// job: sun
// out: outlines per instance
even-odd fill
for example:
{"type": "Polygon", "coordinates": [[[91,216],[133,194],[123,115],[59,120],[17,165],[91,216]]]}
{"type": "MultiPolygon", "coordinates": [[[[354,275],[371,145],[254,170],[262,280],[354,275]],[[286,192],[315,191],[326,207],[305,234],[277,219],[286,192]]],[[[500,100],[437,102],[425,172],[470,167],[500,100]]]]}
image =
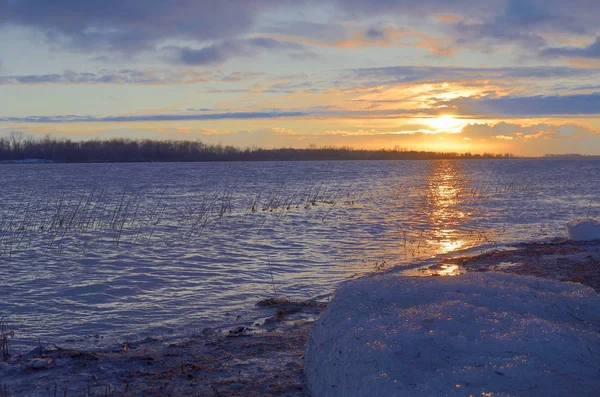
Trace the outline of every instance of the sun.
{"type": "Polygon", "coordinates": [[[464,120],[456,119],[451,115],[441,115],[435,118],[427,119],[426,123],[437,132],[459,132],[465,124],[464,120]]]}

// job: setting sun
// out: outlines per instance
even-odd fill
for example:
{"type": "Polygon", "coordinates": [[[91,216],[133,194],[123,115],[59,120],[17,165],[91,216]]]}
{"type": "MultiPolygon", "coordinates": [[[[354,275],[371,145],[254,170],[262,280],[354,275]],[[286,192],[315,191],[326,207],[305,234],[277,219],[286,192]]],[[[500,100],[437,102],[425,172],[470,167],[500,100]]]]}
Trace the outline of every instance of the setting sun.
{"type": "Polygon", "coordinates": [[[429,119],[426,120],[426,124],[435,130],[434,132],[454,132],[458,133],[462,128],[466,124],[464,120],[459,119],[455,119],[452,115],[442,115],[435,118],[429,119]]]}
{"type": "Polygon", "coordinates": [[[456,118],[452,115],[447,114],[434,117],[413,119],[413,121],[423,126],[421,132],[433,134],[444,133],[448,133],[452,134],[461,132],[466,125],[473,120],[469,120],[462,118],[456,118]]]}

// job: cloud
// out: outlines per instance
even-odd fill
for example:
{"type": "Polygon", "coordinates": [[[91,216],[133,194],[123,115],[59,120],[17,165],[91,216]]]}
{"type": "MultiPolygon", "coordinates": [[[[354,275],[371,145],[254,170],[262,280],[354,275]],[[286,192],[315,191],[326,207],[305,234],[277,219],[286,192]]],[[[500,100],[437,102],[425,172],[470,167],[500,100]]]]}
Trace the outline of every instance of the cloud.
{"type": "Polygon", "coordinates": [[[365,38],[371,39],[371,40],[384,38],[386,33],[382,30],[377,28],[369,28],[364,34],[365,38]]]}
{"type": "MultiPolygon", "coordinates": [[[[329,102],[318,102],[320,97],[312,97],[310,101],[299,102],[295,101],[288,106],[281,98],[273,99],[271,107],[264,100],[262,107],[252,111],[238,110],[235,105],[228,108],[206,108],[198,109],[188,108],[184,111],[176,113],[169,113],[174,107],[153,110],[142,114],[121,116],[117,115],[104,116],[84,115],[55,115],[0,118],[1,123],[88,123],[147,122],[219,120],[234,119],[239,120],[287,118],[351,120],[376,120],[380,123],[384,120],[420,118],[450,113],[468,118],[506,118],[580,116],[597,116],[600,112],[600,93],[571,95],[525,96],[497,96],[487,93],[449,99],[444,93],[435,91],[423,94],[420,99],[400,98],[393,88],[391,91],[392,99],[386,99],[387,93],[378,91],[368,92],[364,97],[349,97],[334,107],[327,94],[323,99],[329,102]],[[369,102],[369,107],[354,107],[354,103],[369,102]],[[328,103],[326,107],[320,103],[328,103]]],[[[285,92],[289,89],[285,84],[256,87],[257,92],[285,92]]],[[[309,86],[301,92],[309,96],[315,94],[309,86]]],[[[511,131],[502,131],[499,135],[509,135],[511,131]]],[[[176,107],[188,106],[188,104],[180,104],[176,107]]]]}
{"type": "Polygon", "coordinates": [[[320,88],[316,86],[314,82],[298,80],[291,79],[293,80],[284,80],[269,84],[259,83],[251,87],[252,92],[271,93],[277,93],[290,94],[298,92],[302,92],[321,93],[326,91],[330,88],[326,86],[320,88]]]}
{"type": "MultiPolygon", "coordinates": [[[[329,26],[329,30],[323,28],[319,30],[334,32],[330,35],[316,35],[310,31],[305,31],[298,26],[305,26],[297,22],[291,29],[279,28],[265,30],[278,33],[266,33],[265,35],[277,40],[313,46],[347,49],[360,49],[370,47],[382,47],[399,46],[419,48],[440,55],[452,55],[455,49],[450,41],[437,39],[429,35],[414,30],[389,26],[329,26]]],[[[308,24],[306,28],[312,25],[308,24]]]]}
{"type": "Polygon", "coordinates": [[[584,47],[578,47],[568,46],[547,48],[541,52],[542,55],[550,57],[560,57],[583,58],[596,58],[600,59],[600,34],[593,43],[588,46],[584,47]]]}
{"type": "Polygon", "coordinates": [[[248,31],[253,25],[257,14],[267,8],[277,5],[275,0],[248,1],[244,0],[181,0],[175,3],[158,0],[115,0],[93,1],[59,0],[48,1],[44,0],[12,1],[3,0],[0,4],[0,24],[14,24],[33,28],[44,33],[49,39],[61,41],[65,45],[81,51],[94,51],[100,49],[115,51],[138,51],[151,48],[160,41],[167,39],[200,40],[222,40],[248,31]]]}
{"type": "Polygon", "coordinates": [[[466,23],[461,21],[455,24],[451,29],[451,33],[458,45],[467,45],[478,44],[486,47],[490,47],[502,45],[509,43],[517,44],[529,50],[536,50],[545,45],[547,40],[529,30],[517,29],[510,26],[511,24],[498,22],[492,23],[466,23]]]}
{"type": "Polygon", "coordinates": [[[446,13],[463,13],[470,11],[477,16],[485,14],[490,8],[497,7],[505,2],[502,0],[489,0],[484,5],[482,1],[474,0],[421,0],[417,2],[413,0],[333,0],[332,3],[338,6],[340,11],[353,14],[358,17],[362,15],[387,15],[401,13],[424,16],[429,15],[434,15],[446,13]]]}
{"type": "Polygon", "coordinates": [[[236,82],[253,79],[263,75],[259,73],[231,73],[227,74],[219,72],[203,71],[205,72],[192,71],[150,70],[123,69],[121,70],[102,70],[95,72],[76,72],[68,70],[62,73],[31,75],[16,75],[0,76],[0,85],[85,85],[108,84],[151,85],[174,84],[194,84],[208,82],[236,82]]]}
{"type": "MultiPolygon", "coordinates": [[[[480,45],[486,47],[500,45],[504,45],[508,43],[517,44],[523,48],[530,50],[537,50],[546,44],[546,40],[540,34],[547,31],[567,31],[572,32],[577,26],[569,15],[560,9],[554,0],[542,2],[535,0],[508,0],[502,3],[498,4],[497,8],[491,8],[490,13],[480,18],[460,20],[453,24],[449,24],[448,31],[459,44],[480,45]]],[[[578,33],[583,33],[582,25],[578,25],[578,33]]]]}
{"type": "MultiPolygon", "coordinates": [[[[341,9],[359,19],[366,15],[398,15],[411,16],[419,19],[424,27],[432,27],[432,20],[436,20],[443,35],[459,47],[479,48],[488,51],[514,44],[527,56],[539,54],[548,44],[544,36],[550,32],[565,35],[596,35],[598,15],[600,14],[600,3],[596,0],[575,0],[567,2],[563,0],[489,0],[483,1],[461,0],[450,1],[442,0],[424,0],[416,2],[409,0],[336,0],[341,9]]],[[[510,52],[516,56],[515,48],[510,52]]]]}
{"type": "Polygon", "coordinates": [[[594,93],[592,94],[554,96],[506,97],[492,98],[487,97],[479,98],[459,98],[446,101],[437,101],[436,106],[443,106],[453,110],[460,114],[476,116],[481,115],[491,115],[509,117],[544,116],[569,115],[596,115],[600,114],[600,93],[594,93]]]}
{"type": "Polygon", "coordinates": [[[307,113],[300,111],[263,111],[259,112],[238,112],[216,113],[192,114],[167,114],[145,115],[121,116],[109,116],[103,117],[72,115],[37,116],[17,117],[8,117],[0,118],[0,122],[13,123],[65,123],[98,122],[103,123],[153,121],[155,122],[168,121],[216,120],[237,119],[260,119],[281,118],[300,117],[307,116],[307,113]]]}
{"type": "Polygon", "coordinates": [[[325,39],[333,41],[343,40],[348,37],[349,27],[341,24],[333,23],[321,23],[310,21],[291,20],[289,21],[274,22],[258,28],[258,33],[268,35],[301,38],[312,40],[321,40],[325,39]]]}
{"type": "MultiPolygon", "coordinates": [[[[243,39],[249,35],[265,32],[259,24],[268,16],[278,15],[277,22],[266,28],[266,33],[330,42],[347,39],[347,33],[343,26],[358,20],[402,17],[421,22],[422,26],[438,26],[446,38],[451,38],[456,43],[486,43],[499,44],[511,41],[533,49],[544,45],[543,33],[558,32],[585,35],[596,34],[599,6],[597,0],[468,0],[315,0],[296,2],[286,0],[180,0],[175,3],[161,0],[115,0],[93,1],[59,0],[31,0],[25,1],[1,0],[0,5],[0,25],[14,25],[28,27],[42,33],[52,43],[82,52],[118,52],[130,54],[146,50],[154,50],[161,44],[185,41],[204,45],[205,53],[188,55],[191,60],[218,60],[228,40],[243,39]],[[286,15],[298,15],[299,10],[306,14],[306,21],[316,16],[330,15],[329,21],[325,23],[286,20],[286,15]],[[217,48],[210,47],[216,42],[217,48]]],[[[377,42],[386,37],[384,29],[374,26],[366,29],[361,35],[363,39],[377,42]]]]}
{"type": "Polygon", "coordinates": [[[372,15],[385,15],[402,13],[417,16],[437,16],[445,14],[460,15],[463,19],[475,21],[483,25],[490,25],[494,27],[506,26],[513,29],[524,30],[538,28],[552,28],[556,30],[572,32],[587,32],[595,30],[597,26],[597,13],[599,6],[597,0],[574,0],[567,2],[560,0],[450,0],[421,0],[417,2],[410,0],[334,0],[341,10],[352,13],[358,17],[363,14],[372,15]]]}
{"type": "Polygon", "coordinates": [[[471,123],[462,128],[462,134],[470,138],[494,138],[504,140],[524,140],[536,139],[551,140],[579,140],[583,137],[598,137],[598,132],[587,126],[572,123],[560,124],[545,124],[523,125],[512,123],[501,122],[497,123],[471,123]]]}
{"type": "Polygon", "coordinates": [[[461,132],[468,137],[475,138],[479,138],[502,137],[498,139],[512,139],[519,134],[534,134],[538,132],[540,126],[530,127],[526,127],[516,124],[504,122],[494,124],[492,123],[470,123],[464,127],[461,132]]]}
{"type": "Polygon", "coordinates": [[[221,64],[231,58],[238,57],[253,57],[263,50],[282,51],[286,51],[298,54],[302,52],[307,52],[305,46],[297,43],[279,41],[272,38],[260,37],[235,40],[228,40],[197,49],[188,47],[176,48],[178,61],[187,65],[208,65],[221,64]]]}
{"type": "Polygon", "coordinates": [[[445,67],[421,66],[396,66],[392,67],[370,68],[353,69],[350,73],[352,78],[375,79],[381,83],[432,82],[440,82],[482,79],[494,79],[499,80],[532,78],[536,79],[565,78],[583,76],[591,76],[600,74],[600,71],[590,69],[586,70],[580,68],[557,66],[513,67],[491,68],[445,67]]]}
{"type": "Polygon", "coordinates": [[[600,5],[597,0],[434,0],[307,0],[297,2],[286,0],[180,0],[175,3],[162,0],[114,0],[92,1],[60,0],[0,0],[0,26],[19,26],[32,29],[44,36],[53,48],[61,48],[94,55],[92,59],[115,59],[144,52],[164,59],[164,51],[176,49],[177,55],[166,59],[189,65],[216,65],[235,57],[251,57],[257,52],[283,52],[294,59],[301,60],[316,57],[311,51],[291,48],[290,44],[355,49],[378,46],[411,46],[440,55],[452,55],[460,47],[491,49],[509,44],[521,48],[521,53],[511,47],[511,54],[525,53],[530,56],[598,58],[599,42],[586,47],[553,47],[545,41],[548,34],[574,34],[588,37],[596,34],[600,5]],[[419,29],[407,29],[400,26],[358,26],[355,22],[393,20],[419,29]],[[263,41],[269,39],[286,38],[278,43],[263,41]],[[297,15],[302,15],[306,21],[297,21],[297,15]]]}
{"type": "Polygon", "coordinates": [[[340,109],[335,109],[325,106],[315,106],[309,108],[296,110],[284,109],[265,109],[254,111],[248,111],[211,113],[209,109],[193,109],[194,113],[168,114],[147,114],[120,116],[116,115],[103,117],[88,115],[59,115],[12,117],[0,117],[0,123],[30,123],[34,124],[49,123],[120,123],[135,122],[192,121],[215,120],[240,120],[263,119],[292,118],[342,118],[375,119],[409,118],[418,115],[432,115],[437,113],[435,109],[404,109],[361,111],[356,111],[340,109]]]}

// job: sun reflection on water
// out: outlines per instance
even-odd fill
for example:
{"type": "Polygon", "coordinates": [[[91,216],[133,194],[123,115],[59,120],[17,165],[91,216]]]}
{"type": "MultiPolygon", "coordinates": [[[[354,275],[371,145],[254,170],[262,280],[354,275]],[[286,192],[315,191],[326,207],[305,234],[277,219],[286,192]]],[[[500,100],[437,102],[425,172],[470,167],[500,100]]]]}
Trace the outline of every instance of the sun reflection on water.
{"type": "Polygon", "coordinates": [[[441,276],[453,276],[457,275],[461,273],[458,265],[441,265],[441,270],[437,271],[437,274],[441,276]]]}
{"type": "MultiPolygon", "coordinates": [[[[459,240],[451,241],[445,240],[447,241],[440,241],[439,243],[441,247],[445,254],[446,253],[456,251],[460,249],[464,245],[464,241],[463,240],[459,240]]],[[[442,231],[445,232],[447,231],[442,231]]]]}
{"type": "MultiPolygon", "coordinates": [[[[413,239],[414,243],[410,259],[429,258],[450,253],[477,245],[481,243],[478,235],[468,226],[477,214],[478,205],[477,198],[469,184],[469,176],[465,170],[465,165],[459,162],[442,160],[433,162],[423,184],[423,193],[415,204],[416,212],[414,220],[413,239]]],[[[451,276],[460,274],[464,272],[458,265],[450,264],[443,260],[426,269],[418,269],[407,271],[406,275],[435,276],[451,276]]]]}
{"type": "Polygon", "coordinates": [[[435,163],[428,178],[428,186],[425,204],[431,209],[428,219],[428,225],[431,229],[431,234],[428,243],[436,247],[438,253],[446,253],[458,250],[465,245],[465,241],[459,237],[457,230],[458,226],[466,221],[469,215],[461,206],[467,184],[464,176],[455,161],[440,161],[435,163]]]}
{"type": "Polygon", "coordinates": [[[419,268],[406,270],[402,272],[403,276],[417,277],[434,276],[456,276],[465,273],[465,270],[458,265],[454,264],[438,264],[424,268],[419,268]]]}

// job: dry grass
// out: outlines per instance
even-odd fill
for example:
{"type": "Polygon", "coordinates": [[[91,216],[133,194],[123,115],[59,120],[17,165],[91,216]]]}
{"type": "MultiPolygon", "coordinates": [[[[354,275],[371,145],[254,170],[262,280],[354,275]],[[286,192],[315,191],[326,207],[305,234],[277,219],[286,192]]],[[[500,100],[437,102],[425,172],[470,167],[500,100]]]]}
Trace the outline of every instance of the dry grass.
{"type": "MultiPolygon", "coordinates": [[[[211,231],[223,223],[228,216],[252,215],[256,218],[255,229],[260,231],[266,221],[277,222],[285,213],[302,209],[308,210],[315,206],[322,205],[329,207],[329,211],[340,205],[341,199],[351,197],[349,186],[327,186],[321,181],[302,190],[280,187],[267,196],[264,192],[241,195],[232,188],[226,187],[211,194],[201,195],[187,203],[175,206],[166,188],[149,197],[129,189],[112,190],[96,186],[75,194],[63,192],[57,195],[25,189],[10,202],[3,204],[0,213],[0,257],[11,259],[17,253],[26,250],[41,248],[45,251],[62,252],[65,246],[70,247],[74,244],[81,244],[84,251],[95,245],[106,245],[136,247],[164,245],[168,246],[175,242],[184,241],[188,246],[196,239],[209,236],[211,231]],[[270,212],[277,216],[267,216],[270,212]]],[[[342,203],[350,204],[349,199],[342,203]]]]}
{"type": "Polygon", "coordinates": [[[6,362],[10,356],[10,348],[9,339],[14,337],[14,331],[10,330],[8,326],[4,317],[0,318],[0,362],[6,362]]]}
{"type": "Polygon", "coordinates": [[[11,397],[13,396],[9,391],[6,385],[4,385],[0,384],[0,397],[11,397]]]}

